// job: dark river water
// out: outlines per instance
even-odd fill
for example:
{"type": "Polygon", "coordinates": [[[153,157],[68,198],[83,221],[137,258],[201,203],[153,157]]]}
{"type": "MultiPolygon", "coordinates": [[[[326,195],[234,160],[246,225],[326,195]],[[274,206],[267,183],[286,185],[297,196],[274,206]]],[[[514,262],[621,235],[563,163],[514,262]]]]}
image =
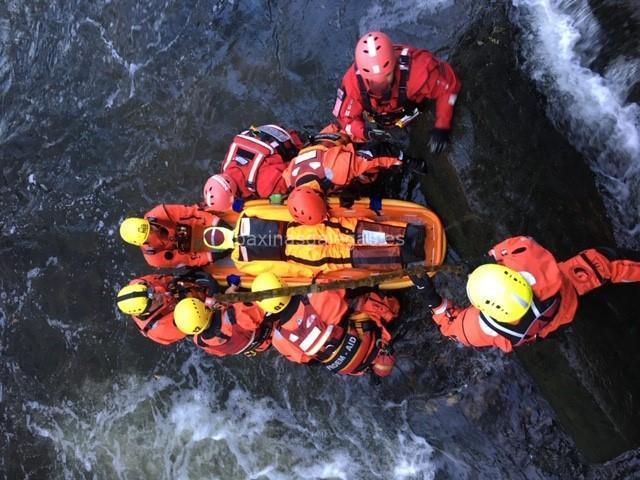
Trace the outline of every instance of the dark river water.
{"type": "MultiPolygon", "coordinates": [[[[289,364],[271,352],[258,358],[213,359],[187,343],[163,348],[143,339],[113,305],[114,295],[130,278],[150,272],[137,250],[122,243],[116,231],[123,218],[145,212],[159,202],[196,203],[206,177],[217,170],[231,137],[246,126],[270,122],[312,131],[330,121],[336,85],[352,59],[353,43],[363,33],[373,28],[386,30],[395,40],[427,48],[446,59],[473,18],[483,7],[480,2],[444,0],[349,2],[275,1],[0,1],[0,397],[0,474],[6,478],[305,479],[555,478],[611,478],[620,468],[633,477],[640,452],[628,452],[614,467],[585,465],[555,420],[552,411],[514,357],[453,347],[423,321],[424,307],[411,293],[403,295],[404,317],[412,332],[400,343],[399,372],[379,386],[364,378],[340,378],[321,370],[289,364]],[[455,404],[465,415],[440,413],[455,404]],[[474,455],[464,454],[474,442],[474,455]]],[[[640,107],[637,2],[514,0],[508,17],[523,35],[513,50],[542,95],[549,97],[547,115],[595,171],[619,245],[640,245],[640,107]]],[[[416,185],[403,180],[397,195],[418,201],[426,198],[416,185]]]]}

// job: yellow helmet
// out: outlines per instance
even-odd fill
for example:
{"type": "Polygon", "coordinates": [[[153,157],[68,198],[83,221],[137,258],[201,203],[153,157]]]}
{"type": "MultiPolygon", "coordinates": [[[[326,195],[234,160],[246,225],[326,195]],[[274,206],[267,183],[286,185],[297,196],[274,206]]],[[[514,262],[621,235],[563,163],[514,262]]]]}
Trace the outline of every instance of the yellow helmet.
{"type": "Polygon", "coordinates": [[[467,294],[472,304],[481,311],[500,322],[512,324],[517,324],[530,307],[533,299],[532,288],[522,275],[516,271],[502,265],[494,264],[486,264],[478,267],[469,275],[467,286],[467,294]]]}
{"type": "Polygon", "coordinates": [[[177,327],[180,331],[188,335],[197,334],[207,329],[211,322],[211,317],[212,313],[206,307],[203,301],[192,297],[181,300],[176,306],[174,312],[174,320],[177,327]]]}
{"type": "MultiPolygon", "coordinates": [[[[252,292],[258,292],[275,289],[282,288],[287,286],[279,277],[272,273],[266,272],[258,275],[254,280],[251,288],[252,292]]],[[[292,297],[288,296],[281,296],[264,299],[257,302],[261,309],[270,313],[276,313],[282,311],[289,303],[292,297]]]]}
{"type": "Polygon", "coordinates": [[[138,316],[146,312],[151,304],[152,301],[150,297],[148,287],[142,283],[138,283],[131,285],[127,285],[120,290],[117,296],[117,305],[122,312],[126,314],[138,316]]]}
{"type": "Polygon", "coordinates": [[[148,220],[143,218],[130,217],[124,220],[120,226],[120,235],[125,242],[135,245],[140,246],[147,240],[150,230],[150,224],[148,220]]]}

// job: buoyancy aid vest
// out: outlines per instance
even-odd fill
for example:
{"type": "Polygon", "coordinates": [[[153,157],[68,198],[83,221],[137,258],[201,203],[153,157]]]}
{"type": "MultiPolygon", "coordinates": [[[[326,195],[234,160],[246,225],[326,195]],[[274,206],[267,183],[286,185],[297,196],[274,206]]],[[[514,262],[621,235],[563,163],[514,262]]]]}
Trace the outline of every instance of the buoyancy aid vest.
{"type": "Polygon", "coordinates": [[[239,168],[244,175],[246,188],[252,193],[256,192],[258,175],[260,167],[267,158],[277,153],[286,162],[290,161],[298,152],[298,147],[291,134],[284,129],[276,125],[263,125],[258,127],[246,130],[235,136],[227,152],[222,168],[223,173],[232,166],[239,168]]]}
{"type": "Polygon", "coordinates": [[[481,311],[479,315],[480,321],[487,327],[509,340],[514,347],[535,340],[536,336],[552,321],[560,305],[560,296],[556,295],[542,302],[534,296],[532,304],[530,308],[522,319],[516,325],[499,322],[481,311]]]}
{"type": "Polygon", "coordinates": [[[378,353],[379,348],[376,341],[380,336],[378,326],[363,313],[351,314],[343,294],[338,298],[328,298],[319,294],[293,297],[288,306],[275,317],[274,342],[279,351],[292,360],[306,363],[311,359],[322,363],[326,368],[335,373],[356,375],[362,373],[371,363],[378,353]]]}
{"type": "Polygon", "coordinates": [[[323,145],[314,145],[301,149],[297,157],[292,160],[292,167],[290,170],[290,185],[294,187],[314,180],[318,182],[325,192],[330,188],[333,175],[329,172],[326,172],[323,161],[327,147],[323,145]]]}
{"type": "Polygon", "coordinates": [[[232,355],[250,352],[257,352],[266,349],[266,347],[262,348],[265,343],[269,341],[269,336],[271,329],[271,324],[264,324],[257,330],[251,331],[241,327],[237,324],[236,312],[235,307],[231,306],[222,311],[218,310],[214,311],[211,324],[206,330],[199,334],[194,336],[194,343],[213,355],[220,356],[232,355]]]}
{"type": "Polygon", "coordinates": [[[379,163],[374,160],[369,161],[358,155],[353,145],[336,145],[332,146],[322,145],[312,145],[301,150],[285,171],[285,180],[292,188],[316,180],[326,193],[336,187],[344,187],[355,181],[362,183],[370,183],[376,179],[378,173],[379,163]],[[364,162],[369,168],[368,172],[360,166],[359,162],[364,162]],[[360,172],[358,176],[353,172],[360,172]]]}
{"type": "MultiPolygon", "coordinates": [[[[331,340],[342,338],[345,332],[344,323],[345,318],[341,318],[339,323],[329,323],[324,320],[322,315],[317,310],[318,305],[313,306],[307,296],[298,296],[291,299],[294,304],[287,315],[281,316],[278,321],[280,334],[295,348],[308,357],[314,357],[331,340]]],[[[345,301],[343,316],[347,311],[347,306],[345,301]]]]}
{"type": "MultiPolygon", "coordinates": [[[[396,121],[411,112],[415,111],[418,105],[408,99],[407,89],[407,85],[411,69],[411,54],[408,47],[403,47],[394,45],[394,49],[401,51],[398,57],[399,80],[398,85],[397,107],[394,110],[383,113],[377,112],[373,107],[370,96],[363,78],[357,69],[355,73],[364,109],[374,121],[376,123],[381,126],[390,127],[394,125],[396,121]]],[[[392,85],[381,100],[383,102],[387,102],[391,101],[395,86],[392,85]]]]}
{"type": "Polygon", "coordinates": [[[147,336],[150,330],[157,328],[164,328],[157,323],[167,315],[172,314],[173,310],[175,307],[175,301],[165,301],[162,305],[152,312],[147,316],[140,317],[132,316],[137,325],[143,335],[147,336]]]}
{"type": "Polygon", "coordinates": [[[172,312],[178,300],[173,293],[172,286],[174,284],[173,277],[169,275],[152,275],[154,274],[135,279],[129,283],[131,285],[142,284],[153,290],[154,296],[161,296],[162,302],[154,310],[150,311],[143,315],[133,317],[141,331],[145,333],[161,318],[168,313],[172,312]]]}
{"type": "Polygon", "coordinates": [[[220,219],[211,213],[201,209],[196,205],[179,205],[162,203],[146,214],[144,218],[150,222],[151,230],[147,241],[140,247],[145,255],[154,255],[160,251],[171,250],[177,250],[181,253],[188,253],[208,251],[202,240],[202,234],[205,228],[219,224],[220,219]]]}
{"type": "Polygon", "coordinates": [[[376,357],[380,349],[379,341],[381,337],[379,326],[364,313],[354,313],[347,318],[347,329],[343,338],[336,341],[330,341],[316,357],[328,370],[334,373],[353,375],[360,375],[369,367],[376,357]]]}

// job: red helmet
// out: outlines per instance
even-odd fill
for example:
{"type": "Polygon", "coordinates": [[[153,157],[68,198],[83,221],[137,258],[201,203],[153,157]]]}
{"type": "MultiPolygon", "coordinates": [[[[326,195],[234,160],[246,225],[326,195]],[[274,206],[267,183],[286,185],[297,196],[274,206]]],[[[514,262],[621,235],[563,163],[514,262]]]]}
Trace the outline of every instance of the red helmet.
{"type": "Polygon", "coordinates": [[[291,215],[301,224],[311,225],[320,223],[327,218],[327,207],[323,195],[319,192],[307,186],[301,186],[295,188],[289,196],[287,203],[288,209],[291,215]]]}
{"type": "Polygon", "coordinates": [[[236,184],[228,174],[218,174],[210,177],[205,184],[203,192],[205,204],[217,211],[222,212],[229,211],[232,207],[237,188],[236,184]]]}
{"type": "Polygon", "coordinates": [[[390,85],[396,64],[396,57],[391,39],[385,33],[374,31],[366,34],[358,40],[355,50],[355,63],[358,70],[362,77],[371,89],[385,89],[390,85]]]}

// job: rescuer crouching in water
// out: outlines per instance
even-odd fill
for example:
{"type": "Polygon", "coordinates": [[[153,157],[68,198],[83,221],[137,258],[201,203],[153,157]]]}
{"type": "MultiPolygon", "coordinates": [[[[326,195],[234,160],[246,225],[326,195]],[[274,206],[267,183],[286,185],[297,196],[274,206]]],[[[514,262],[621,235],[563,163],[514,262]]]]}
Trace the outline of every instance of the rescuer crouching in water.
{"type": "Polygon", "coordinates": [[[363,144],[353,144],[346,134],[338,132],[334,126],[329,126],[319,133],[311,137],[310,141],[287,166],[282,175],[287,187],[293,191],[291,196],[295,196],[295,192],[302,186],[306,186],[325,194],[330,194],[358,185],[368,185],[376,180],[380,172],[395,167],[401,167],[403,163],[403,152],[396,146],[388,142],[370,141],[363,144]]]}
{"type": "MultiPolygon", "coordinates": [[[[392,337],[388,327],[396,319],[399,312],[399,303],[397,299],[375,291],[359,294],[341,289],[302,295],[274,297],[258,301],[258,305],[267,313],[267,319],[273,325],[272,344],[283,356],[295,363],[305,363],[318,362],[332,372],[347,375],[361,375],[368,371],[382,377],[391,374],[395,360],[391,347],[392,337]]],[[[287,287],[278,277],[270,272],[257,275],[252,285],[252,292],[258,292],[287,287]]]]}
{"type": "Polygon", "coordinates": [[[514,348],[545,337],[562,326],[572,322],[578,307],[578,297],[608,283],[621,283],[640,282],[640,253],[609,248],[595,248],[585,250],[565,261],[557,262],[553,254],[529,237],[520,236],[508,239],[494,246],[490,251],[487,259],[495,262],[479,266],[469,276],[467,284],[467,294],[472,305],[461,309],[438,295],[430,278],[426,276],[414,280],[418,288],[423,290],[425,299],[431,310],[433,319],[439,327],[443,335],[451,337],[468,346],[483,347],[492,346],[509,353],[514,348]]]}
{"type": "Polygon", "coordinates": [[[267,198],[274,194],[285,194],[288,188],[282,176],[289,161],[296,156],[303,143],[296,131],[288,130],[276,125],[269,124],[250,128],[235,136],[225,156],[220,173],[210,176],[205,185],[203,191],[204,203],[216,212],[226,212],[234,208],[240,212],[244,200],[255,198],[267,198]]]}
{"type": "Polygon", "coordinates": [[[150,266],[160,268],[196,267],[206,265],[216,260],[214,253],[208,250],[202,242],[202,234],[205,228],[218,225],[220,221],[219,217],[197,205],[160,204],[145,214],[143,218],[133,217],[126,218],[120,226],[119,232],[123,240],[128,243],[140,247],[145,259],[150,266]]]}
{"type": "MultiPolygon", "coordinates": [[[[192,335],[195,344],[211,355],[221,357],[240,354],[252,356],[269,348],[271,341],[271,323],[265,320],[264,312],[254,303],[244,303],[240,302],[228,305],[222,305],[216,302],[215,297],[220,291],[219,285],[209,274],[205,274],[207,286],[207,297],[204,301],[198,298],[185,298],[178,303],[175,308],[175,322],[178,329],[185,335],[192,335]]],[[[228,288],[226,293],[231,293],[236,290],[240,279],[229,275],[228,280],[232,285],[228,288]]]]}
{"type": "Polygon", "coordinates": [[[116,302],[119,309],[124,313],[131,316],[142,335],[159,344],[168,345],[183,339],[186,335],[179,330],[174,321],[174,309],[180,300],[190,297],[203,300],[208,296],[207,273],[193,270],[180,275],[160,274],[153,274],[134,279],[117,294],[116,302]]]}
{"type": "Polygon", "coordinates": [[[440,153],[447,147],[455,105],[461,84],[450,64],[437,58],[429,51],[406,45],[395,45],[384,32],[374,31],[366,34],[358,40],[355,49],[355,62],[344,75],[338,91],[333,113],[342,128],[356,143],[389,136],[387,130],[395,127],[404,128],[419,115],[429,100],[435,100],[435,123],[429,138],[430,153],[440,153]]]}

